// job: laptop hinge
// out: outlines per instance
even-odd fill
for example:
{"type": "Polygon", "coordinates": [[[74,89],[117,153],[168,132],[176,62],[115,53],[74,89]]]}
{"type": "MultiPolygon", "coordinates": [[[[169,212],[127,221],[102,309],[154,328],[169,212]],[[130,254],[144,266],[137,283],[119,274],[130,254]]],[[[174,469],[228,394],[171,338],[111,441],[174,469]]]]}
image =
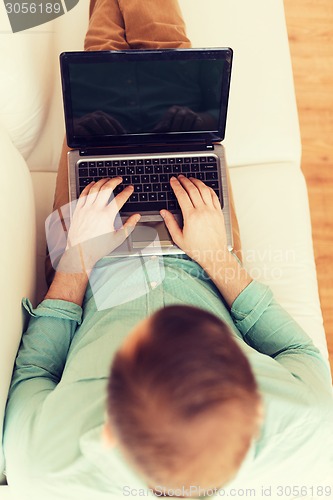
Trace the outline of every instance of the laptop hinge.
{"type": "Polygon", "coordinates": [[[189,151],[193,151],[214,150],[214,144],[205,140],[204,142],[189,143],[169,144],[143,145],[130,145],[110,147],[89,148],[81,149],[79,150],[80,156],[99,156],[123,154],[137,154],[177,152],[189,151]]]}

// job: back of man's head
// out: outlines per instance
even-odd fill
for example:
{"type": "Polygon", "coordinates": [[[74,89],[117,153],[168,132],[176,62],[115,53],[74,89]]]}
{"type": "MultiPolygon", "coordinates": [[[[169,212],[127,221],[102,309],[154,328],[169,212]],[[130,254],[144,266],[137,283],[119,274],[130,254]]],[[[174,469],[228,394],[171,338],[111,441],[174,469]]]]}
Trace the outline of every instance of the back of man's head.
{"type": "Polygon", "coordinates": [[[148,330],[130,351],[120,349],[113,362],[108,388],[108,418],[117,439],[126,457],[145,478],[150,486],[161,486],[174,489],[181,488],[188,489],[192,484],[204,489],[221,487],[233,477],[239,468],[258,429],[260,401],[255,380],[248,361],[227,326],[215,316],[203,310],[187,306],[171,306],[157,312],[150,318],[148,330]]]}

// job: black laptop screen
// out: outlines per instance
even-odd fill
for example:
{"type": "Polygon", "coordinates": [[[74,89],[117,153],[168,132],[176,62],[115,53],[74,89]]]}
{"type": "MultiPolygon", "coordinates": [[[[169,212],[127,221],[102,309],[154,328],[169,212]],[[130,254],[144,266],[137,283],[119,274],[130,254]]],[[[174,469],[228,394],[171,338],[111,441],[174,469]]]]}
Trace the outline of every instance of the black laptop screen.
{"type": "MultiPolygon", "coordinates": [[[[225,58],[217,58],[213,55],[204,58],[174,59],[147,58],[147,51],[142,58],[140,53],[131,53],[132,57],[108,57],[111,53],[96,53],[95,58],[85,56],[84,61],[77,57],[71,58],[69,52],[63,73],[63,81],[67,137],[70,146],[99,146],[125,143],[126,138],[130,143],[134,139],[141,141],[160,140],[167,137],[171,140],[194,138],[200,136],[222,139],[220,131],[224,133],[229,85],[230,67],[225,58]]],[[[114,52],[113,56],[122,55],[114,52]]]]}

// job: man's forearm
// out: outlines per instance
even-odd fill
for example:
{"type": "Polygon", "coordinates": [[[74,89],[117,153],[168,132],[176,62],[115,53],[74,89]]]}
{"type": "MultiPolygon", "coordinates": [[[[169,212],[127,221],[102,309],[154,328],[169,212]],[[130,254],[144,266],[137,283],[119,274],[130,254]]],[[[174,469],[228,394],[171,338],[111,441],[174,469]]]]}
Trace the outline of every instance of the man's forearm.
{"type": "Polygon", "coordinates": [[[210,277],[223,296],[230,308],[234,301],[240,294],[252,281],[252,279],[245,269],[241,265],[236,258],[227,249],[220,251],[212,258],[207,259],[200,264],[210,277]]]}
{"type": "Polygon", "coordinates": [[[54,299],[63,300],[74,303],[80,306],[82,305],[83,300],[88,282],[88,278],[87,274],[83,273],[79,274],[69,274],[61,272],[57,272],[51,285],[44,299],[54,299]]]}
{"type": "MultiPolygon", "coordinates": [[[[71,262],[73,256],[65,253],[58,266],[58,269],[47,293],[44,299],[54,299],[63,300],[74,303],[81,306],[83,301],[89,278],[90,271],[83,269],[81,272],[71,272],[72,267],[71,262]]],[[[78,271],[77,268],[74,269],[78,271]]]]}

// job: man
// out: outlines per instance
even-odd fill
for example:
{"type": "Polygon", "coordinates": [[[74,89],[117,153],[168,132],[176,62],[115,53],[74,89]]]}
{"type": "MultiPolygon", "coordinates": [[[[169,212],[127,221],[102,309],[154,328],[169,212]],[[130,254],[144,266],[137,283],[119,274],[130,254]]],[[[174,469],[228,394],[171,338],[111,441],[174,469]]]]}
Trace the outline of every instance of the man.
{"type": "MultiPolygon", "coordinates": [[[[35,310],[26,299],[24,305],[31,317],[17,357],[7,408],[4,440],[8,481],[21,498],[74,499],[161,495],[194,497],[226,494],[224,488],[234,488],[233,494],[254,486],[255,496],[291,497],[301,486],[308,495],[329,496],[331,484],[323,482],[332,467],[332,423],[333,409],[330,376],[325,362],[306,334],[276,302],[267,286],[254,282],[227,248],[223,214],[215,193],[200,181],[180,176],[169,181],[183,212],[184,226],[180,228],[170,212],[161,213],[175,243],[186,252],[188,258],[168,257],[151,259],[155,267],[146,281],[147,293],[107,308],[99,308],[89,283],[98,269],[103,271],[103,283],[108,282],[107,295],[129,292],[145,274],[135,259],[128,259],[126,266],[105,256],[124,240],[140,218],[140,214],[133,215],[121,230],[115,231],[114,223],[118,211],[132,193],[130,185],[114,198],[112,193],[122,178],[105,179],[87,186],[79,199],[68,236],[68,245],[45,299],[35,310]],[[152,273],[157,276],[163,266],[164,278],[153,280],[152,273]],[[78,258],[83,272],[76,272],[78,258]]],[[[132,38],[140,45],[125,15],[139,3],[128,0],[119,4],[123,11],[113,10],[126,28],[127,40],[132,38]]],[[[102,6],[116,6],[109,0],[102,0],[91,5],[91,24],[87,39],[93,41],[102,6]]],[[[158,13],[161,27],[164,12],[175,13],[180,24],[176,4],[164,2],[158,13]]],[[[160,2],[144,2],[146,25],[138,24],[146,34],[151,7],[160,2]]]]}

